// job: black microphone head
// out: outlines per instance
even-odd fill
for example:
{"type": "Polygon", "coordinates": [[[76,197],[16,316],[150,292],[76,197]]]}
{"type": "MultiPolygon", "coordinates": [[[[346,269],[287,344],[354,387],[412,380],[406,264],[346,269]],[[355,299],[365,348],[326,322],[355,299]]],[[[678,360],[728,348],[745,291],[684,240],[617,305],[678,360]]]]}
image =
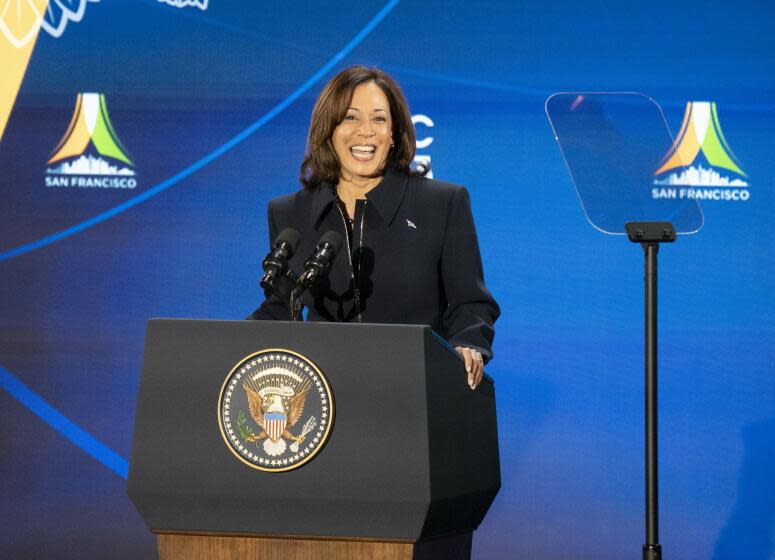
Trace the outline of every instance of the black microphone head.
{"type": "Polygon", "coordinates": [[[268,298],[269,291],[274,289],[274,285],[276,278],[285,274],[288,269],[288,261],[295,253],[300,243],[301,237],[300,233],[296,230],[292,228],[285,228],[276,238],[269,253],[262,262],[262,266],[265,272],[260,281],[260,285],[265,291],[268,298]]]}
{"type": "Polygon", "coordinates": [[[334,255],[338,254],[343,242],[343,236],[339,233],[332,230],[325,233],[320,239],[318,243],[318,247],[327,244],[331,245],[333,250],[334,255]]]}
{"type": "Polygon", "coordinates": [[[295,228],[286,228],[280,232],[275,241],[275,245],[279,245],[280,243],[284,243],[287,245],[287,249],[289,253],[289,257],[293,256],[298,248],[301,240],[301,235],[295,228]]]}

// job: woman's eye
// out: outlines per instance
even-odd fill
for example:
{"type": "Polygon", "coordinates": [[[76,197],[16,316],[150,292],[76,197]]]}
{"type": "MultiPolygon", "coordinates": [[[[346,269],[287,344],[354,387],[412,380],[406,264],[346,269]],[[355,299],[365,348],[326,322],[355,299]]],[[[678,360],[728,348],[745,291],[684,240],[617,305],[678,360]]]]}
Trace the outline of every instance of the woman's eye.
{"type": "Polygon", "coordinates": [[[352,115],[346,115],[345,120],[357,120],[357,118],[356,116],[351,114],[352,115]]]}
{"type": "Polygon", "coordinates": [[[381,116],[375,118],[375,121],[380,122],[385,122],[386,120],[386,118],[381,116]]]}

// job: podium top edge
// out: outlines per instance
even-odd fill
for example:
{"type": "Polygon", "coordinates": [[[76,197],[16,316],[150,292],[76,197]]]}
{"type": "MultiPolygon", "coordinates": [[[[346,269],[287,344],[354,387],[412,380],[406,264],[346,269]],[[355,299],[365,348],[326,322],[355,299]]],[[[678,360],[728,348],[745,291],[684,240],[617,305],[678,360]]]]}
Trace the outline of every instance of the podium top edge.
{"type": "Polygon", "coordinates": [[[278,320],[262,321],[247,319],[208,319],[186,318],[162,317],[152,317],[147,320],[148,324],[153,323],[198,323],[221,324],[237,324],[241,323],[250,324],[255,324],[302,325],[313,328],[324,326],[334,328],[350,328],[354,326],[364,326],[388,329],[409,329],[421,331],[428,331],[433,333],[442,340],[444,339],[434,332],[429,325],[386,323],[324,322],[326,321],[282,321],[278,320]]]}

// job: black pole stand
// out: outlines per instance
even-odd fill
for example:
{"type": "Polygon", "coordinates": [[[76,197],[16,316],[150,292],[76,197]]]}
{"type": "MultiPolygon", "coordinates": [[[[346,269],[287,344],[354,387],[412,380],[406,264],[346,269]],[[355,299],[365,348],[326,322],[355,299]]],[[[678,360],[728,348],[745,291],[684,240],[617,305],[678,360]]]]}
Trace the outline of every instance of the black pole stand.
{"type": "Polygon", "coordinates": [[[676,241],[676,232],[671,222],[628,222],[625,226],[630,241],[640,243],[644,252],[645,324],[645,474],[646,542],[643,546],[643,560],[662,560],[662,551],[659,542],[658,519],[658,463],[657,412],[657,280],[658,276],[657,255],[660,243],[676,241]]]}

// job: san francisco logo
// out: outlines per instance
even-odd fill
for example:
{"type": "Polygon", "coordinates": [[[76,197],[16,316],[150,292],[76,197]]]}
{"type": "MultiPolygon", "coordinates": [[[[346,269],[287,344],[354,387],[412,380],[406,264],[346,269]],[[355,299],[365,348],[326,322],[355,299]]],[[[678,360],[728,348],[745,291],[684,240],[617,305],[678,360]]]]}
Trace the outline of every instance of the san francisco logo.
{"type": "Polygon", "coordinates": [[[104,93],[78,93],[74,112],[66,132],[48,161],[45,181],[46,187],[72,187],[123,188],[134,189],[137,185],[135,166],[119,139],[109,117],[104,93]]]}
{"type": "Polygon", "coordinates": [[[750,196],[748,178],[733,153],[722,132],[715,102],[697,101],[688,102],[680,131],[673,144],[655,172],[654,185],[661,187],[652,189],[652,198],[681,198],[709,200],[748,200],[750,196]]]}
{"type": "Polygon", "coordinates": [[[331,431],[334,414],[332,393],[327,380],[321,371],[307,358],[289,350],[268,349],[250,355],[235,366],[225,380],[218,400],[218,416],[221,433],[230,451],[244,463],[256,469],[273,472],[281,472],[297,468],[309,461],[322,449],[331,431]]]}

